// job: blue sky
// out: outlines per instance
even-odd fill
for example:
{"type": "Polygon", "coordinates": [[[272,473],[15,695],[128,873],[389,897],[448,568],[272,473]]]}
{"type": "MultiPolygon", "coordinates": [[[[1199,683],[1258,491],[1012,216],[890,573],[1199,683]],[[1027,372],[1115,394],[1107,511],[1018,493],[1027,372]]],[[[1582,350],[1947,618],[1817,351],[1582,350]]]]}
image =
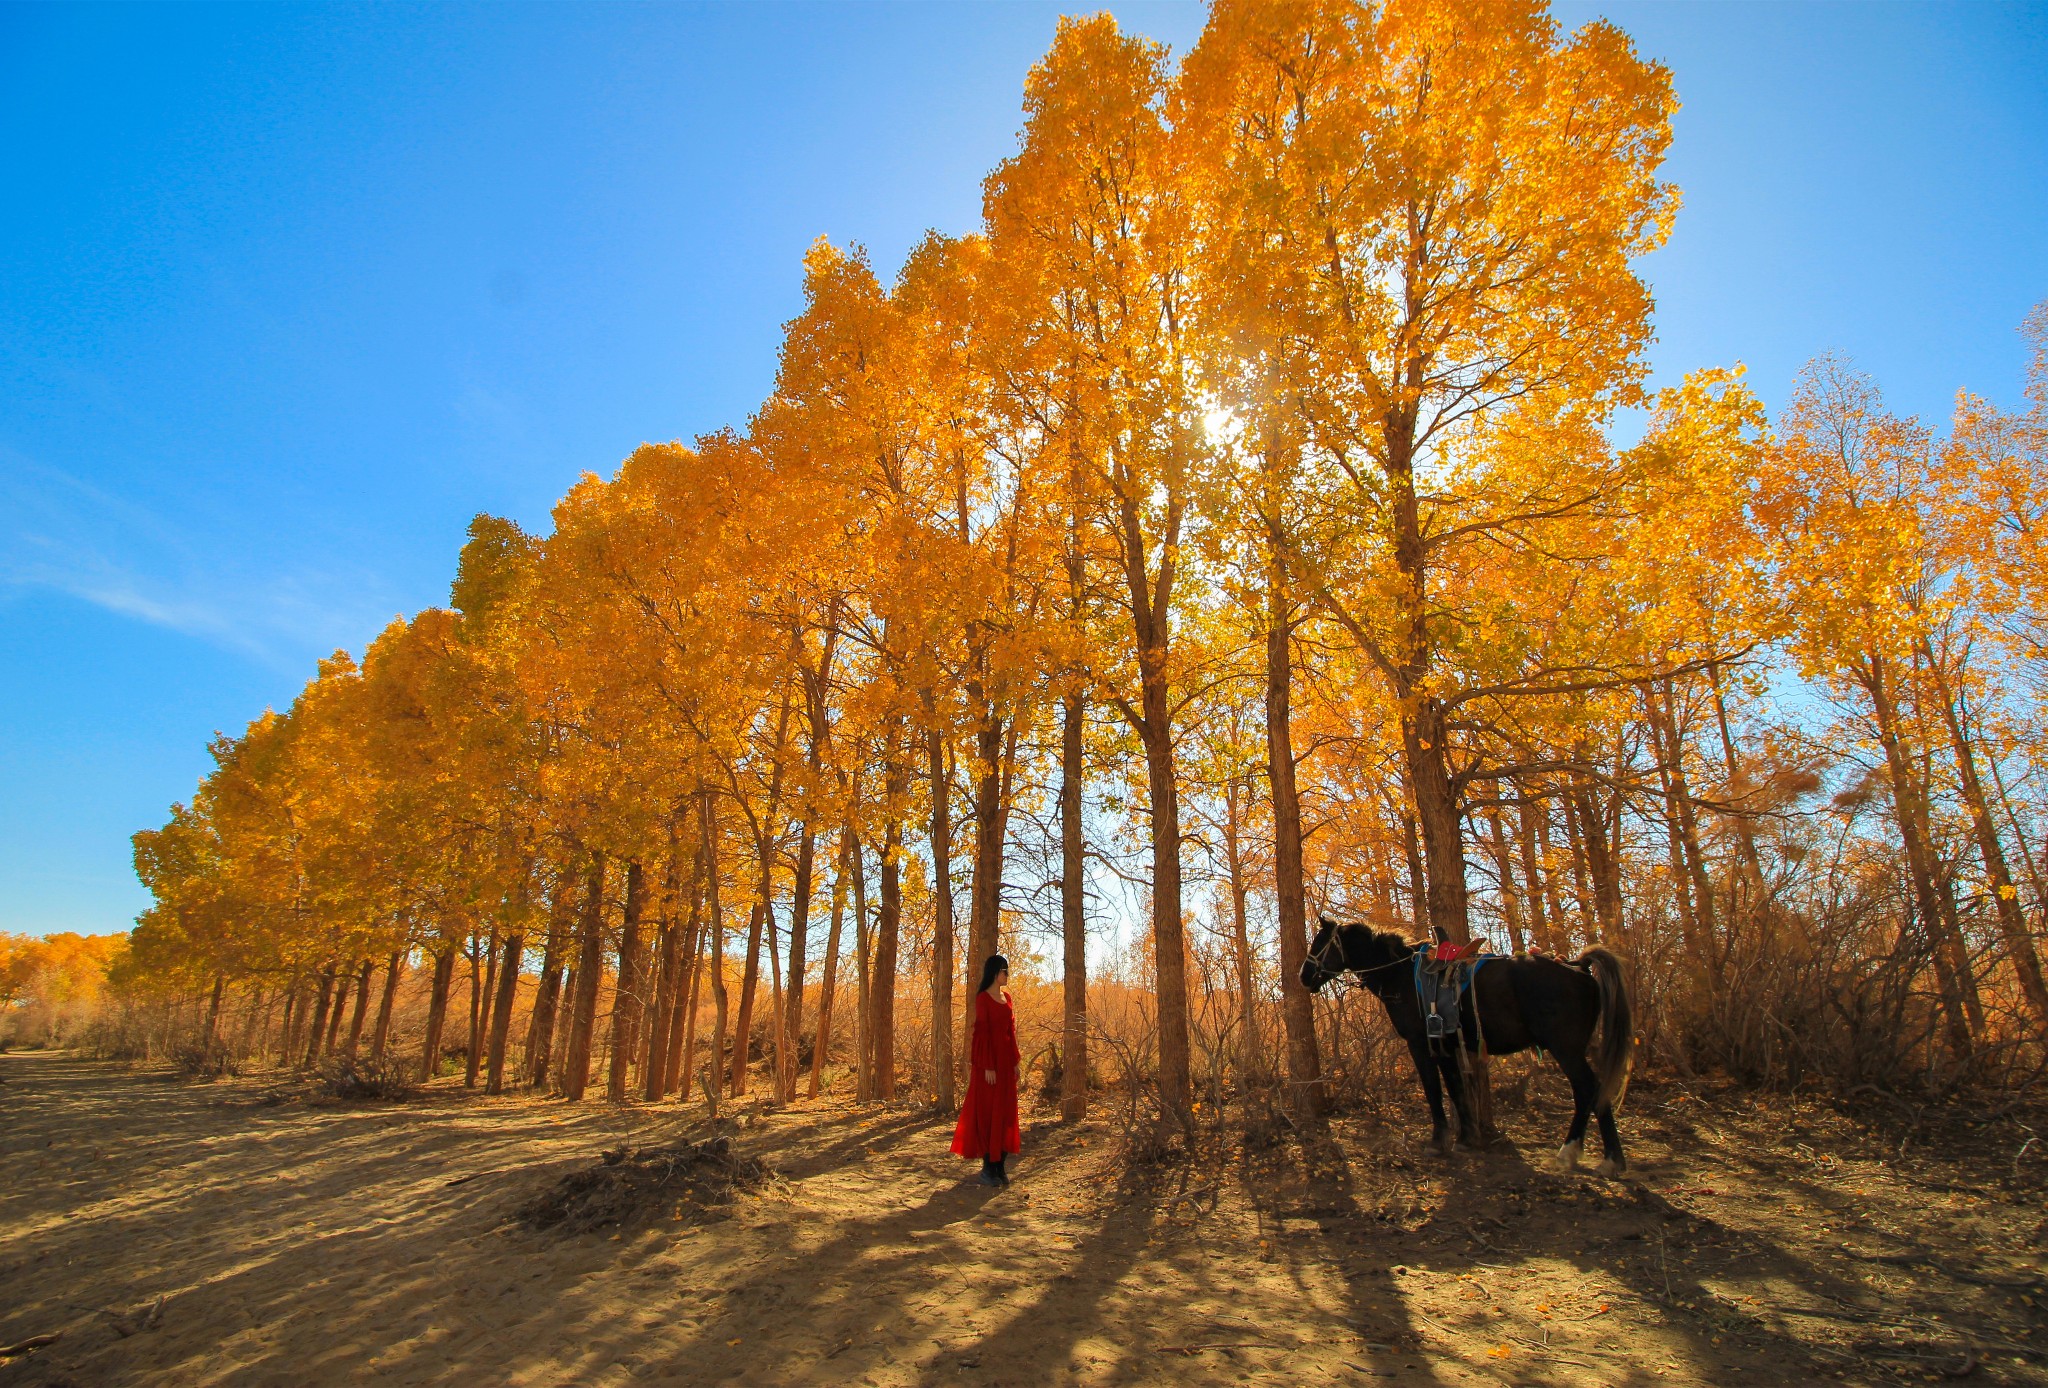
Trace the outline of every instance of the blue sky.
{"type": "MultiPolygon", "coordinates": [[[[0,687],[0,931],[120,930],[146,901],[129,868],[127,836],[191,792],[210,736],[290,699],[324,652],[362,646],[391,616],[443,600],[465,522],[481,509],[537,524],[579,471],[609,469],[636,444],[741,423],[770,384],[780,324],[798,308],[799,255],[816,235],[865,243],[888,269],[927,228],[972,229],[982,175],[1012,147],[1023,73],[1050,40],[1058,5],[853,5],[720,7],[0,8],[0,687]]],[[[1659,298],[1658,378],[1740,359],[1773,404],[1812,354],[1846,351],[1881,380],[1896,406],[1939,421],[1960,385],[2014,400],[2022,361],[2015,326],[2048,285],[2048,8],[2008,6],[1566,5],[1567,24],[1605,13],[1673,69],[1683,103],[1668,171],[1686,193],[1674,241],[1646,264],[1659,298]]],[[[1186,50],[1203,20],[1198,5],[1114,5],[1124,23],[1186,50]]]]}

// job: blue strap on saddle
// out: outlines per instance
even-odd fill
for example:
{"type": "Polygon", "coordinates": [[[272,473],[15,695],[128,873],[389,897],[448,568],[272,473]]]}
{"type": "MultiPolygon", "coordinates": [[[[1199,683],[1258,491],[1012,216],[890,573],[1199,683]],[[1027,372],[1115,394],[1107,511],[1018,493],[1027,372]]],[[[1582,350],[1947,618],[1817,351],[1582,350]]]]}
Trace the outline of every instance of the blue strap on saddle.
{"type": "Polygon", "coordinates": [[[1429,949],[1425,947],[1416,950],[1413,957],[1414,980],[1418,1001],[1422,1011],[1426,1038],[1433,1046],[1448,1046],[1460,1032],[1460,1003],[1464,994],[1469,991],[1478,969],[1495,956],[1481,955],[1440,970],[1427,967],[1429,949]]]}

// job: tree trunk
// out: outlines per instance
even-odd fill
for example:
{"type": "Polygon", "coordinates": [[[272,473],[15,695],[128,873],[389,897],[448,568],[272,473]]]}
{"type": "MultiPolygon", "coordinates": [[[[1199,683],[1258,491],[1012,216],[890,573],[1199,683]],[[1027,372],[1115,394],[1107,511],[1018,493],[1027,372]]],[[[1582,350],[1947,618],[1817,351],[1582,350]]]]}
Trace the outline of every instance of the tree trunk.
{"type": "Polygon", "coordinates": [[[2048,883],[2044,883],[2040,867],[2027,841],[2023,827],[2014,810],[2011,797],[2000,769],[1998,757],[1994,755],[1987,760],[1986,767],[1990,772],[2007,822],[2013,832],[2016,852],[2027,872],[2036,911],[2048,908],[2048,883]]]}
{"type": "Polygon", "coordinates": [[[778,1077],[778,1100],[785,1105],[795,1100],[797,1054],[800,1043],[803,1008],[804,978],[807,966],[808,917],[814,888],[815,864],[815,832],[807,805],[800,833],[790,916],[790,942],[786,985],[784,989],[782,1030],[788,1047],[787,1061],[778,1077]]]}
{"type": "Polygon", "coordinates": [[[699,962],[703,943],[703,883],[701,846],[693,857],[688,889],[689,913],[678,935],[678,966],[674,1010],[666,1040],[661,1083],[661,1094],[677,1093],[680,1101],[687,1101],[691,1089],[690,1066],[693,1061],[699,988],[703,972],[699,962]]]}
{"type": "Polygon", "coordinates": [[[670,1078],[670,1038],[677,1019],[681,961],[679,956],[681,931],[677,918],[680,885],[674,833],[665,870],[663,894],[664,902],[653,967],[655,986],[653,1008],[642,1060],[642,1099],[653,1103],[664,1097],[670,1078]]]}
{"type": "Polygon", "coordinates": [[[381,1062],[385,1055],[390,1035],[390,1025],[398,986],[403,972],[407,951],[402,948],[393,951],[387,959],[386,974],[373,1031],[370,1056],[372,1063],[381,1062]]]}
{"type": "Polygon", "coordinates": [[[299,1019],[303,1011],[302,998],[304,987],[302,978],[294,977],[287,992],[281,1030],[279,1053],[280,1063],[287,1063],[298,1054],[298,1031],[299,1019]]]}
{"type": "Polygon", "coordinates": [[[1432,939],[1428,916],[1426,877],[1422,858],[1416,818],[1410,801],[1402,816],[1409,897],[1412,921],[1418,932],[1425,940],[1432,939]]]}
{"type": "Polygon", "coordinates": [[[457,949],[453,943],[444,941],[437,956],[430,989],[429,1008],[423,1047],[421,1077],[423,1082],[432,1081],[437,1069],[446,1021],[446,1014],[457,949]]]}
{"type": "Polygon", "coordinates": [[[350,979],[347,973],[338,972],[337,976],[324,1046],[324,1054],[333,1055],[338,1051],[341,1029],[349,997],[350,979]]]}
{"type": "Polygon", "coordinates": [[[267,1032],[268,1013],[266,1004],[267,994],[262,986],[258,985],[252,991],[245,1009],[243,1024],[236,1043],[236,1055],[247,1056],[261,1053],[255,1048],[259,1022],[263,1023],[267,1032]]]}
{"type": "Polygon", "coordinates": [[[710,1116],[715,1120],[719,1112],[725,1049],[728,1038],[728,991],[725,979],[724,930],[721,901],[717,827],[710,791],[700,793],[700,841],[703,855],[708,927],[711,941],[709,966],[715,1007],[713,1049],[704,1087],[710,1116]]]}
{"type": "Polygon", "coordinates": [[[1718,993],[1722,985],[1722,946],[1713,889],[1700,844],[1694,802],[1684,764],[1685,745],[1678,724],[1671,680],[1664,680],[1661,691],[1653,684],[1644,689],[1649,719],[1664,764],[1667,803],[1681,867],[1689,882],[1702,955],[1712,985],[1718,993]]]}
{"type": "Polygon", "coordinates": [[[1062,1119],[1074,1123],[1086,1118],[1089,1092],[1088,1077],[1087,972],[1085,896],[1085,844],[1083,836],[1082,803],[1085,769],[1084,750],[1085,707],[1081,693],[1067,693],[1062,699],[1061,781],[1059,796],[1062,865],[1061,892],[1063,955],[1062,1075],[1062,1119]]]}
{"type": "Polygon", "coordinates": [[[492,1002],[487,1051],[487,1094],[498,1095],[504,1092],[505,1062],[509,1030],[515,1004],[525,939],[524,932],[516,927],[506,935],[501,948],[496,991],[492,1002]]]}
{"type": "Polygon", "coordinates": [[[1169,516],[1160,538],[1156,581],[1148,565],[1146,531],[1137,494],[1126,488],[1118,495],[1118,538],[1141,688],[1134,724],[1146,754],[1152,868],[1151,907],[1158,1033],[1157,1084],[1161,1106],[1184,1128],[1192,1125],[1190,1056],[1178,785],[1167,663],[1170,655],[1172,591],[1176,576],[1179,533],[1176,499],[1168,497],[1169,516]]]}
{"type": "MultiPolygon", "coordinates": [[[[1645,690],[1647,721],[1654,747],[1667,844],[1667,864],[1683,947],[1691,967],[1702,980],[1712,978],[1709,949],[1694,899],[1694,883],[1687,863],[1676,804],[1678,792],[1659,717],[1650,694],[1645,690]]],[[[1577,838],[1573,832],[1573,845],[1576,852],[1577,838]]],[[[1568,829],[1575,827],[1568,817],[1568,829]]],[[[1567,815],[1571,809],[1567,798],[1567,815]]]]}
{"type": "MultiPolygon", "coordinates": [[[[955,964],[955,928],[951,872],[951,766],[945,738],[935,727],[927,732],[928,783],[930,794],[930,849],[934,866],[933,896],[934,930],[931,980],[931,1030],[934,1095],[939,1112],[951,1115],[956,1108],[956,1085],[952,995],[955,964]]],[[[973,930],[979,926],[980,882],[976,877],[971,915],[970,957],[975,949],[973,930]]],[[[979,867],[982,846],[977,841],[976,862],[979,867]]],[[[934,706],[927,696],[927,710],[934,706]]]]}
{"type": "MultiPolygon", "coordinates": [[[[1619,943],[1623,937],[1622,901],[1618,847],[1611,835],[1608,815],[1595,788],[1575,785],[1566,792],[1571,797],[1584,841],[1587,867],[1599,937],[1611,944],[1619,943]]],[[[1705,881],[1704,864],[1698,853],[1697,827],[1692,829],[1696,880],[1705,881]]],[[[1692,824],[1691,802],[1686,800],[1687,821],[1692,824]]]]}
{"type": "Polygon", "coordinates": [[[571,1006],[568,1048],[562,1072],[562,1091],[569,1101],[580,1101],[588,1088],[599,991],[603,970],[603,898],[606,861],[602,853],[593,853],[587,870],[575,966],[575,985],[571,1006]]]}
{"type": "Polygon", "coordinates": [[[771,987],[770,1007],[772,1054],[774,1073],[773,1092],[777,1103],[781,1103],[781,1096],[791,1084],[795,1039],[787,1033],[785,1022],[782,964],[779,951],[779,933],[775,928],[772,907],[766,912],[769,961],[767,974],[771,987]]]}
{"type": "Polygon", "coordinates": [[[1308,942],[1300,803],[1291,728],[1291,611],[1284,565],[1276,550],[1269,559],[1267,577],[1265,720],[1268,776],[1274,817],[1275,885],[1282,1020],[1286,1041],[1290,1110],[1298,1122],[1313,1123],[1326,1110],[1328,1098],[1314,1027],[1313,999],[1301,980],[1308,942]]]}
{"type": "Polygon", "coordinates": [[[526,1075],[528,1084],[538,1088],[546,1083],[553,1051],[563,985],[563,960],[568,947],[574,907],[570,873],[566,866],[558,871],[550,896],[548,926],[543,949],[542,965],[527,1037],[526,1075]]]}
{"type": "Polygon", "coordinates": [[[643,999],[645,989],[643,952],[641,948],[641,925],[645,909],[646,887],[644,867],[637,858],[628,861],[616,994],[613,1009],[607,1097],[611,1102],[623,1102],[627,1097],[628,1071],[638,1052],[643,999]]]}
{"type": "Polygon", "coordinates": [[[1719,663],[1708,664],[1707,670],[1727,777],[1727,799],[1731,807],[1727,815],[1736,830],[1739,857],[1753,901],[1761,903],[1764,891],[1762,868],[1756,844],[1752,817],[1742,805],[1750,789],[1748,779],[1741,765],[1732,735],[1719,663]]]}
{"type": "Polygon", "coordinates": [[[1468,886],[1466,880],[1461,807],[1448,770],[1446,741],[1450,735],[1441,701],[1433,696],[1414,696],[1414,712],[1403,717],[1403,739],[1421,844],[1427,907],[1427,925],[1431,934],[1460,944],[1470,939],[1468,886]]]}
{"type": "Polygon", "coordinates": [[[487,1024],[486,1013],[489,999],[494,989],[499,939],[494,927],[487,936],[473,934],[471,938],[469,1027],[465,1043],[465,1088],[474,1088],[481,1071],[483,1033],[487,1024]]]}
{"type": "Polygon", "coordinates": [[[1516,880],[1498,806],[1488,806],[1486,814],[1488,848],[1494,863],[1501,896],[1503,922],[1509,936],[1510,949],[1518,955],[1526,949],[1521,906],[1522,896],[1520,887],[1516,880]]]}
{"type": "Polygon", "coordinates": [[[1247,1087],[1263,1082],[1265,1069],[1257,1009],[1252,956],[1247,919],[1248,880],[1242,852],[1240,819],[1245,782],[1233,775],[1224,787],[1224,843],[1231,907],[1233,962],[1240,1001],[1238,1064],[1241,1084],[1247,1087]]]}
{"type": "Polygon", "coordinates": [[[988,710],[986,696],[977,688],[976,696],[986,715],[976,733],[976,771],[974,789],[975,842],[967,956],[964,962],[968,982],[961,1011],[961,1066],[966,1065],[972,1044],[971,1031],[980,974],[986,959],[999,951],[1001,899],[1007,831],[1007,771],[1012,753],[1015,723],[988,710]]]}
{"type": "Polygon", "coordinates": [[[1152,858],[1152,916],[1158,1032],[1158,1085],[1161,1104],[1183,1127],[1191,1123],[1191,1068],[1186,977],[1187,951],[1183,924],[1178,783],[1167,690],[1162,668],[1166,653],[1163,643],[1145,653],[1142,737],[1146,752],[1152,858]]]}
{"type": "Polygon", "coordinates": [[[1982,1033],[1982,1017],[1975,1000],[1968,958],[1961,939],[1951,933],[1949,915],[1943,910],[1937,885],[1935,862],[1918,781],[1900,726],[1885,657],[1873,656],[1854,671],[1872,702],[1874,718],[1886,761],[1913,891],[1943,997],[1951,1045],[1958,1060],[1966,1060],[1974,1054],[1975,1038],[1982,1033]]]}
{"type": "MultiPolygon", "coordinates": [[[[1414,473],[1415,406],[1410,403],[1399,406],[1384,419],[1388,479],[1391,484],[1393,548],[1400,584],[1398,595],[1399,652],[1391,667],[1399,703],[1404,760],[1421,840],[1430,936],[1463,944],[1470,939],[1462,796],[1450,772],[1450,725],[1443,700],[1429,689],[1436,648],[1429,622],[1426,545],[1418,510],[1414,473]]],[[[1483,1049],[1470,1068],[1470,1094],[1482,1144],[1496,1140],[1489,1078],[1483,1049]]],[[[1420,363],[1408,363],[1412,381],[1420,363]]]]}
{"type": "Polygon", "coordinates": [[[872,930],[868,915],[865,870],[865,849],[851,823],[847,827],[854,892],[856,963],[856,1100],[865,1103],[875,1098],[875,1074],[873,1044],[874,1005],[872,995],[872,930]]]}
{"type": "Polygon", "coordinates": [[[369,993],[369,982],[374,969],[374,961],[365,958],[361,965],[347,1038],[343,1051],[344,1058],[353,1062],[358,1053],[360,1040],[367,1016],[369,993]]]}
{"type": "Polygon", "coordinates": [[[1546,918],[1544,884],[1539,869],[1535,831],[1535,812],[1524,786],[1516,780],[1516,827],[1522,880],[1526,887],[1526,903],[1531,946],[1555,954],[1560,953],[1559,945],[1553,938],[1546,918]]]}
{"type": "MultiPolygon", "coordinates": [[[[1565,831],[1573,897],[1573,909],[1581,935],[1589,944],[1598,939],[1598,924],[1584,838],[1573,797],[1568,787],[1559,787],[1557,801],[1565,831]]],[[[1681,858],[1674,858],[1674,871],[1689,884],[1681,858]]]]}
{"type": "Polygon", "coordinates": [[[1922,653],[1932,677],[1943,720],[1950,737],[1962,795],[1969,814],[2006,955],[2038,1031],[2048,1033],[2048,983],[2044,983],[2042,967],[2025,920],[1978,771],[1975,754],[1964,724],[1964,716],[1941,663],[1936,658],[1930,642],[1922,637],[1922,653]]]}
{"type": "Polygon", "coordinates": [[[580,926],[576,938],[572,938],[568,946],[570,952],[563,985],[561,1012],[555,1027],[556,1035],[549,1058],[549,1068],[553,1075],[552,1087],[555,1093],[565,1093],[564,1080],[572,1047],[576,998],[580,995],[581,984],[576,962],[580,926]]]}
{"type": "Polygon", "coordinates": [[[319,990],[310,1027],[308,1044],[304,1059],[305,1066],[310,1067],[318,1061],[325,1036],[327,1019],[333,1006],[336,977],[336,967],[330,964],[321,971],[319,982],[319,990]]]}
{"type": "Polygon", "coordinates": [[[833,878],[831,911],[826,955],[818,1006],[818,1017],[807,1097],[816,1098],[820,1091],[822,1074],[828,1062],[844,911],[848,884],[846,868],[846,854],[852,835],[842,828],[840,861],[833,878]]]}
{"type": "Polygon", "coordinates": [[[225,987],[225,974],[217,972],[212,986],[209,1004],[202,1030],[202,1051],[210,1056],[215,1048],[219,1016],[225,987]]]}
{"type": "Polygon", "coordinates": [[[706,945],[700,899],[693,889],[692,911],[684,936],[678,1010],[669,1033],[662,1092],[676,1094],[678,1102],[688,1102],[692,1088],[700,994],[706,969],[701,959],[706,945]]]}
{"type": "Polygon", "coordinates": [[[735,1025],[735,1042],[730,1064],[728,1091],[734,1099],[747,1093],[750,1061],[752,1014],[758,974],[764,916],[768,913],[765,903],[758,898],[750,910],[747,939],[735,1025]]]}
{"type": "Polygon", "coordinates": [[[884,1101],[893,1100],[896,1094],[894,997],[901,913],[900,860],[902,849],[901,823],[894,808],[901,803],[909,776],[895,752],[899,735],[890,736],[891,758],[885,771],[887,819],[882,847],[879,914],[877,923],[874,974],[871,984],[874,1096],[884,1101]]]}
{"type": "Polygon", "coordinates": [[[1555,851],[1550,833],[1551,815],[1547,805],[1540,796],[1536,802],[1538,811],[1533,824],[1539,855],[1537,866],[1543,885],[1542,899],[1546,907],[1553,944],[1553,952],[1560,957],[1571,957],[1570,927],[1555,866],[1555,851]]]}

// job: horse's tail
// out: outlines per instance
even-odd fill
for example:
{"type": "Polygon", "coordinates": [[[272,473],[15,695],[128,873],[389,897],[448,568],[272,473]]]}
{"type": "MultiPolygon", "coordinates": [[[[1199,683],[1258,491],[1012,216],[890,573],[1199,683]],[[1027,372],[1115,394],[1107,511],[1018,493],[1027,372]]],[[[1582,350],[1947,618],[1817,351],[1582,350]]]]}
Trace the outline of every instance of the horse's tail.
{"type": "Polygon", "coordinates": [[[1589,970],[1599,990],[1602,1034],[1596,1066],[1599,1082],[1597,1105],[1603,1107],[1619,1106],[1625,1094],[1632,1066],[1635,1047],[1631,1008],[1620,959],[1609,950],[1596,946],[1583,953],[1577,962],[1589,970]]]}

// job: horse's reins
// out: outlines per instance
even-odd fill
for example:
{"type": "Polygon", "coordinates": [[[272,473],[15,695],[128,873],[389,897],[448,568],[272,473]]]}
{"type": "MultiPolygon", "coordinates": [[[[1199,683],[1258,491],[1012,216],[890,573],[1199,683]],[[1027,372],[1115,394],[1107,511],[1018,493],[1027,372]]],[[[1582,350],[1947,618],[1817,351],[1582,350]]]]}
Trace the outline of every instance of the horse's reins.
{"type": "Polygon", "coordinates": [[[1318,949],[1309,955],[1309,960],[1339,985],[1337,991],[1340,995],[1360,986],[1371,987],[1364,982],[1364,975],[1409,964],[1414,955],[1377,965],[1361,968],[1351,967],[1343,957],[1337,931],[1333,930],[1318,949]],[[1327,955],[1334,945],[1339,951],[1339,967],[1333,969],[1327,955]]]}

